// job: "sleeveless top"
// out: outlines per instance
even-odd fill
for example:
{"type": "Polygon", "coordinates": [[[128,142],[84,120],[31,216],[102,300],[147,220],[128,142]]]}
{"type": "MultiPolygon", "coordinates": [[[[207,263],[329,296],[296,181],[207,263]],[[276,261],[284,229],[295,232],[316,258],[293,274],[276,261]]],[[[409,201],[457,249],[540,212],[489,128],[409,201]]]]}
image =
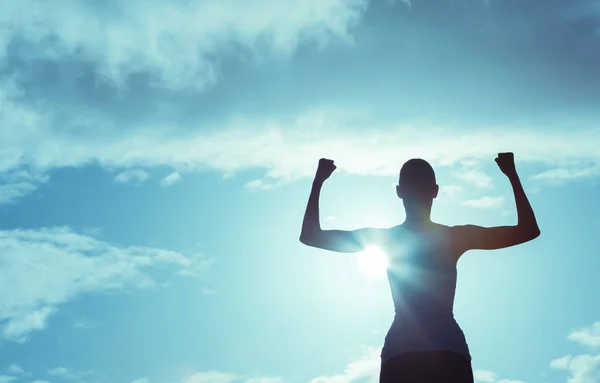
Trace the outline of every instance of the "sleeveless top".
{"type": "Polygon", "coordinates": [[[453,315],[453,308],[457,276],[456,263],[457,256],[452,253],[449,240],[450,227],[434,223],[433,228],[420,231],[407,228],[402,225],[387,230],[384,247],[388,257],[387,274],[395,309],[394,320],[386,336],[381,353],[382,362],[405,353],[421,351],[450,351],[458,353],[471,360],[469,349],[464,335],[453,315]]]}

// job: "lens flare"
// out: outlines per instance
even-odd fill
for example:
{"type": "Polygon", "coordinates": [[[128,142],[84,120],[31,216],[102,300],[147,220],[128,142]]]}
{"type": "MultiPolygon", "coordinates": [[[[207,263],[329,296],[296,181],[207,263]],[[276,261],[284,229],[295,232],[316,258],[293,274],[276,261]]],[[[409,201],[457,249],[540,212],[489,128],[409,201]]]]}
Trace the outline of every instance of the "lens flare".
{"type": "Polygon", "coordinates": [[[365,275],[367,277],[371,279],[377,279],[385,277],[388,264],[388,260],[386,254],[381,248],[374,246],[369,246],[364,251],[357,254],[358,267],[365,275]]]}

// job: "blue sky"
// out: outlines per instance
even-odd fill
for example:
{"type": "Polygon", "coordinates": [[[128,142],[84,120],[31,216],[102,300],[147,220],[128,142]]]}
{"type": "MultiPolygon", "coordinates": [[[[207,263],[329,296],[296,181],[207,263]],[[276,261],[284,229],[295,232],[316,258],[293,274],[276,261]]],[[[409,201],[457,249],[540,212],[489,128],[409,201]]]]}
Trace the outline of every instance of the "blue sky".
{"type": "Polygon", "coordinates": [[[498,152],[512,151],[541,228],[543,236],[520,247],[492,252],[469,252],[460,260],[455,316],[468,337],[477,383],[594,383],[600,381],[600,324],[597,235],[600,228],[599,181],[600,177],[600,3],[595,0],[304,0],[281,2],[261,0],[3,1],[0,21],[0,383],[122,382],[127,383],[348,383],[377,381],[380,348],[394,312],[386,280],[372,276],[356,255],[330,253],[302,246],[297,239],[313,173],[320,156],[335,159],[338,169],[323,189],[321,208],[323,226],[330,228],[386,227],[401,223],[405,215],[392,187],[400,167],[407,158],[422,157],[434,164],[442,190],[433,210],[433,220],[447,224],[503,225],[517,222],[510,186],[493,161],[498,152]]]}

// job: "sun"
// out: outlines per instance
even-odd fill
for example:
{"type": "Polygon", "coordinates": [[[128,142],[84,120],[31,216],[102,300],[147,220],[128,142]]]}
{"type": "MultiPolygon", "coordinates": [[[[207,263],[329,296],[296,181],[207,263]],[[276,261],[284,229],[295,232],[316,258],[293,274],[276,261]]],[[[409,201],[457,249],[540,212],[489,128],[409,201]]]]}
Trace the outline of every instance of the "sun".
{"type": "Polygon", "coordinates": [[[387,269],[388,263],[387,257],[384,251],[380,248],[376,246],[369,246],[363,251],[357,254],[357,260],[359,269],[370,279],[377,279],[385,277],[387,269]]]}

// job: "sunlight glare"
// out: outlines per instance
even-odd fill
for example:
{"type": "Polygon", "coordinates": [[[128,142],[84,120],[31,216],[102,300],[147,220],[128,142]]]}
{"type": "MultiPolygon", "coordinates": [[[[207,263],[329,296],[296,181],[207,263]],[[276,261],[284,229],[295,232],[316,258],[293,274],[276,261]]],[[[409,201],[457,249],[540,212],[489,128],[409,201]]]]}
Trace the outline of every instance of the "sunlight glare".
{"type": "Polygon", "coordinates": [[[357,254],[358,267],[369,279],[377,279],[385,277],[387,269],[388,263],[387,257],[384,251],[378,247],[374,246],[370,246],[363,251],[357,254]]]}

